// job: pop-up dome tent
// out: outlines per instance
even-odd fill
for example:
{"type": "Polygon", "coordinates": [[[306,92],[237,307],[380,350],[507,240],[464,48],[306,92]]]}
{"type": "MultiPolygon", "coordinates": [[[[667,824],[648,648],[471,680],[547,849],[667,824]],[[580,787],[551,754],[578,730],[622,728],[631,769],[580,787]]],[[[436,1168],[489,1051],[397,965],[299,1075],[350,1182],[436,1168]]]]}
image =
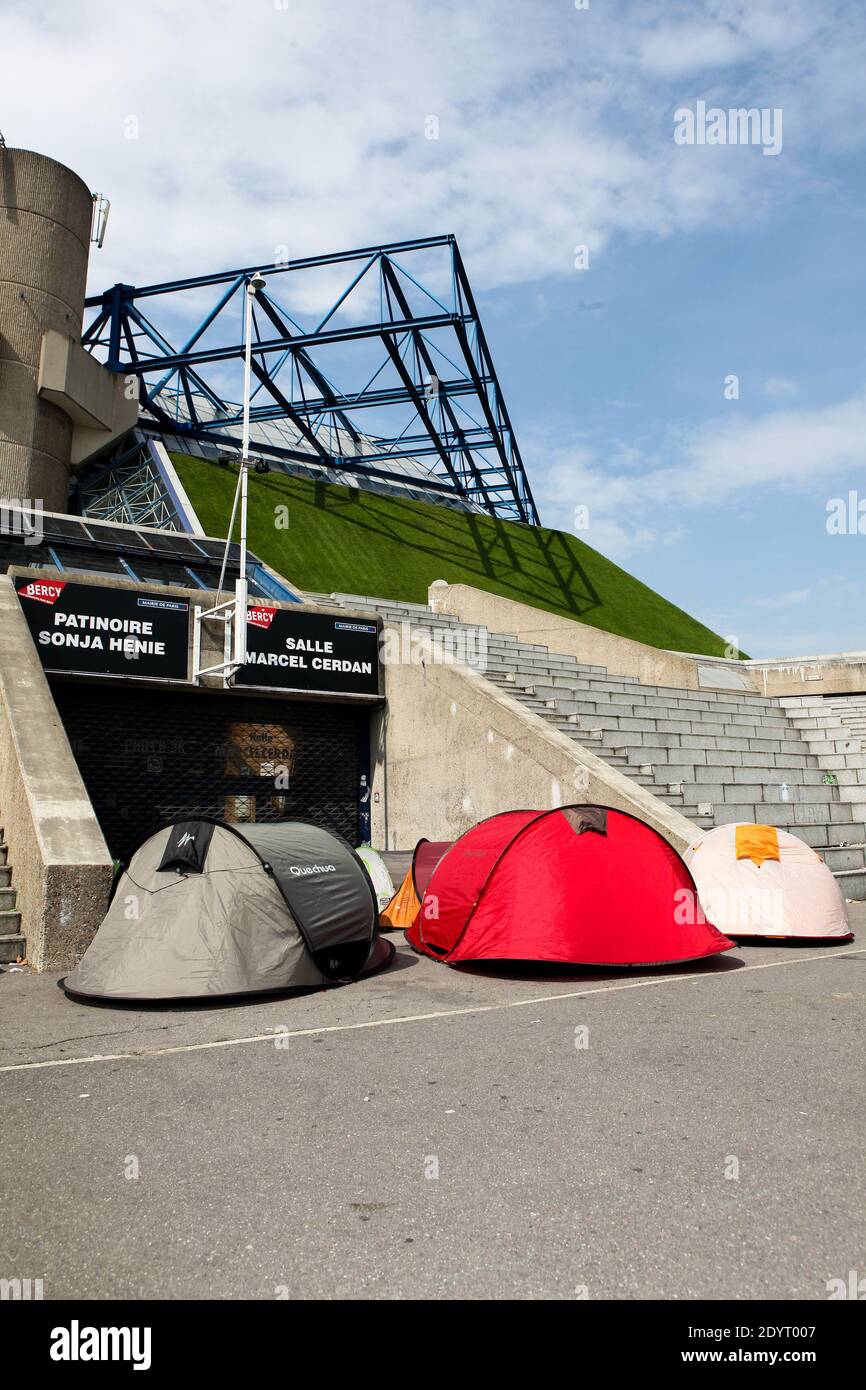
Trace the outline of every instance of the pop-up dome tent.
{"type": "Polygon", "coordinates": [[[383,929],[406,930],[411,926],[416,917],[433,870],[453,842],[435,842],[422,838],[415,846],[411,863],[398,889],[380,914],[379,923],[383,929]]]}
{"type": "Polygon", "coordinates": [[[822,941],[851,939],[846,905],[835,879],[816,851],[793,834],[771,826],[732,822],[709,830],[696,839],[684,855],[696,883],[703,912],[726,934],[742,940],[752,937],[767,937],[822,941]]]}
{"type": "Polygon", "coordinates": [[[394,896],[394,887],[389,870],[381,854],[369,845],[362,845],[357,848],[356,852],[363,864],[371,880],[376,896],[378,909],[382,910],[387,906],[394,896]]]}
{"type": "Polygon", "coordinates": [[[179,822],[156,833],[139,848],[119,880],[107,914],[89,948],[63,984],[71,994],[97,998],[154,1000],[233,995],[349,982],[390,962],[394,948],[377,934],[377,902],[370,878],[354,851],[341,837],[311,823],[293,822],[231,825],[199,819],[179,822]]]}
{"type": "Polygon", "coordinates": [[[483,821],[458,839],[435,866],[407,939],[415,949],[449,963],[481,959],[546,961],[573,964],[625,966],[681,962],[727,950],[734,944],[699,915],[693,879],[681,857],[653,828],[627,813],[597,806],[570,806],[548,811],[513,810],[483,821]]]}

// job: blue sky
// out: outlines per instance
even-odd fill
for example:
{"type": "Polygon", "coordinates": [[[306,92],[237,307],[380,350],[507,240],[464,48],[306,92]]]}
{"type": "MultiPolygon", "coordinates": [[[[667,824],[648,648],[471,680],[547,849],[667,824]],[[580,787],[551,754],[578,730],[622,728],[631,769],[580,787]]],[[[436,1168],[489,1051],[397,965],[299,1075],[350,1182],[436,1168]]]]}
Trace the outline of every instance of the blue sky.
{"type": "Polygon", "coordinates": [[[460,242],[537,498],[546,522],[569,527],[577,505],[590,507],[585,539],[755,656],[866,649],[866,535],[827,535],[826,502],[853,489],[866,500],[866,308],[863,278],[866,6],[810,0],[659,4],[561,0],[438,0],[187,0],[183,7],[156,0],[143,10],[108,3],[27,5],[8,0],[0,17],[4,78],[0,123],[8,142],[39,149],[67,162],[113,201],[109,237],[91,265],[93,290],[121,279],[142,282],[274,258],[273,246],[287,244],[292,256],[435,232],[455,232],[460,242]],[[673,113],[703,100],[709,108],[781,110],[782,149],[769,157],[756,145],[676,145],[673,113]],[[739,399],[724,399],[727,375],[739,378],[739,399]],[[589,268],[574,268],[577,245],[589,247],[589,268]]]}

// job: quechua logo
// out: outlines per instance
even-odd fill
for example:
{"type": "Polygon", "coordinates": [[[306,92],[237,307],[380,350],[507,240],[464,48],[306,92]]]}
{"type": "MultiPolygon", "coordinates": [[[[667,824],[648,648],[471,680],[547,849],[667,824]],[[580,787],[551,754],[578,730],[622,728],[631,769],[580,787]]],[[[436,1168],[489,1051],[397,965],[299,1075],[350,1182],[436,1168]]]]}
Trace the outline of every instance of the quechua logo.
{"type": "Polygon", "coordinates": [[[54,581],[38,580],[29,582],[17,591],[21,599],[25,598],[52,605],[57,601],[66,586],[66,581],[54,581]]]}
{"type": "Polygon", "coordinates": [[[248,607],[247,620],[248,624],[261,629],[267,629],[270,627],[277,609],[272,607],[248,607]]]}

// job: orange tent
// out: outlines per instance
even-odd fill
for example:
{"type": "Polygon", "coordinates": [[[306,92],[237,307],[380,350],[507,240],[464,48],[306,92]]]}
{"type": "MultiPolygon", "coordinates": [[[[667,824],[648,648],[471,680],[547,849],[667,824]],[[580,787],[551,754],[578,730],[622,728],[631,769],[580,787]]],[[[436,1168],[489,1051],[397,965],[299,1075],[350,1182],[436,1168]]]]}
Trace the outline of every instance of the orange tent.
{"type": "Polygon", "coordinates": [[[434,868],[449,848],[452,842],[432,842],[422,838],[415,847],[410,865],[398,889],[379,917],[380,928],[387,930],[407,930],[415,919],[434,868]]]}

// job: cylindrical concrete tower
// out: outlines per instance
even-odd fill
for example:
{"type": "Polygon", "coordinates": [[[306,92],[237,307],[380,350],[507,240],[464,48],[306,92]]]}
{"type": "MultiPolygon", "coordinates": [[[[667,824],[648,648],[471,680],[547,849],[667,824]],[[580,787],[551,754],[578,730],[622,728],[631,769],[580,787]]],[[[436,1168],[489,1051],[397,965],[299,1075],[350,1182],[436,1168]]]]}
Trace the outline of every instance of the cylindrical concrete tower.
{"type": "Polygon", "coordinates": [[[81,333],[92,214],[92,195],[78,175],[52,159],[27,150],[0,148],[0,499],[18,498],[54,511],[66,511],[69,482],[72,421],[61,409],[36,395],[42,336],[50,328],[78,339],[81,333]]]}

